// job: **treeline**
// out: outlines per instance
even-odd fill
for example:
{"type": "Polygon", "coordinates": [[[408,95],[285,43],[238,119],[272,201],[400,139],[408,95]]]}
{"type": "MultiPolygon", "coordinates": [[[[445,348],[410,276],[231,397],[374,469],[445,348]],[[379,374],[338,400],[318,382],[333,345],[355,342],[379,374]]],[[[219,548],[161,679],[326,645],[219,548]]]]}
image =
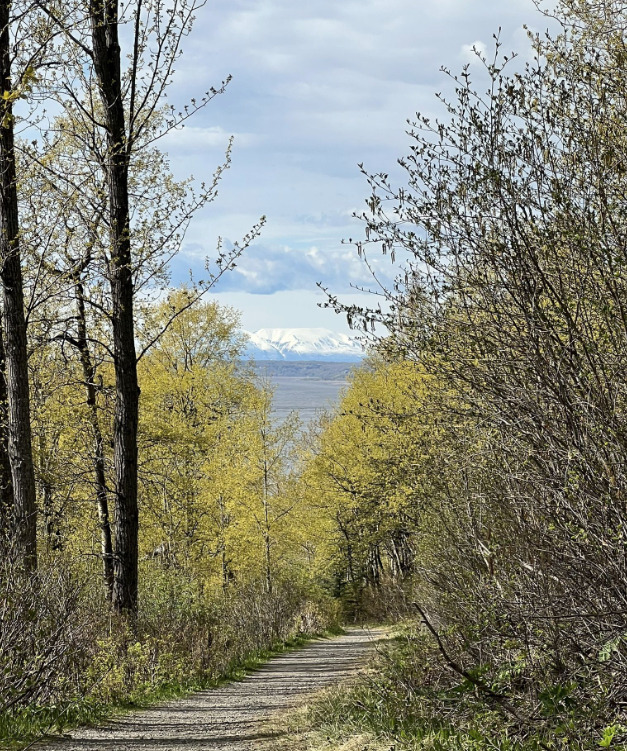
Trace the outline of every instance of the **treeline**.
{"type": "Polygon", "coordinates": [[[166,99],[181,51],[203,1],[99,0],[64,3],[18,0],[0,3],[0,277],[2,320],[0,342],[0,738],[22,738],[107,711],[112,704],[141,701],[182,687],[204,685],[233,670],[251,656],[291,637],[320,630],[335,619],[334,607],[314,583],[309,517],[294,489],[296,420],[277,426],[270,419],[271,392],[240,358],[243,347],[234,312],[204,300],[208,291],[258,233],[264,218],[239,242],[207,260],[205,277],[172,290],[169,264],[181,248],[191,217],[215,198],[220,180],[230,163],[231,146],[207,183],[175,179],[159,142],[227,88],[228,80],[176,109],[166,99]]]}
{"type": "Polygon", "coordinates": [[[401,160],[408,183],[396,188],[384,173],[368,176],[372,192],[364,215],[365,239],[356,248],[361,254],[378,251],[405,259],[405,269],[380,310],[345,309],[356,321],[384,323],[390,331],[368,369],[356,377],[337,417],[329,424],[308,470],[311,486],[334,511],[338,588],[358,590],[380,603],[392,593],[419,627],[380,665],[376,676],[336,702],[336,720],[423,748],[623,748],[626,743],[625,700],[627,693],[627,482],[626,465],[627,273],[626,11],[621,3],[562,1],[552,12],[557,34],[530,37],[534,53],[525,65],[503,51],[497,39],[495,55],[451,78],[456,89],[441,123],[420,118],[411,126],[409,155],[401,160]]]}
{"type": "Polygon", "coordinates": [[[217,252],[203,280],[191,281],[186,296],[170,297],[169,310],[158,319],[150,313],[155,300],[164,299],[169,283],[169,263],[181,247],[188,224],[197,211],[215,198],[220,177],[230,164],[230,143],[223,161],[207,184],[175,179],[158,142],[225,90],[228,80],[177,109],[165,101],[182,48],[201,3],[189,0],[137,2],[120,6],[117,0],[63,4],[19,0],[0,4],[0,54],[4,94],[0,106],[0,191],[2,318],[2,368],[4,375],[0,398],[6,406],[0,454],[1,526],[17,548],[23,567],[37,570],[39,509],[37,494],[46,484],[45,471],[35,465],[46,452],[46,435],[35,436],[32,427],[40,391],[45,399],[47,386],[31,376],[38,359],[78,361],[84,399],[89,405],[95,493],[100,514],[107,579],[113,609],[132,618],[138,609],[138,494],[139,364],[182,313],[205,294],[259,231],[263,218],[240,244],[217,252]],[[113,419],[111,465],[109,476],[100,409],[102,370],[110,367],[114,386],[108,394],[113,419]],[[52,342],[61,354],[50,355],[52,342]]]}

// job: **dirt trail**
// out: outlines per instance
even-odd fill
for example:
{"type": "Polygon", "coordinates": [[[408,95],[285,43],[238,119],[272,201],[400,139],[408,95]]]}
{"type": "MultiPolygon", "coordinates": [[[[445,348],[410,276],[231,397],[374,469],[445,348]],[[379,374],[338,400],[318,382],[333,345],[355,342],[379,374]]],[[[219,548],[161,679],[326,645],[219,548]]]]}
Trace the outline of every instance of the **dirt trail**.
{"type": "Polygon", "coordinates": [[[282,735],[263,730],[271,714],[296,706],[305,694],[317,691],[354,673],[378,640],[386,637],[383,630],[351,629],[346,635],[313,642],[300,650],[276,657],[241,682],[235,682],[216,689],[199,692],[185,699],[175,701],[113,720],[103,727],[73,731],[63,739],[39,743],[34,748],[40,751],[202,751],[250,751],[267,748],[282,735]]]}

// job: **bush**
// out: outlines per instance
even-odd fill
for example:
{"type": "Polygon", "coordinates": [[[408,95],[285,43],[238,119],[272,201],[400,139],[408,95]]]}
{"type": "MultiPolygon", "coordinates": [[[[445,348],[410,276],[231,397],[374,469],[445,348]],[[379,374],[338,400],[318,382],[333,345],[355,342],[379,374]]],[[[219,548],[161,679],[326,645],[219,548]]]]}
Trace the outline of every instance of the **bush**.
{"type": "MultiPolygon", "coordinates": [[[[370,670],[352,683],[330,689],[309,708],[308,717],[309,726],[340,739],[365,733],[395,747],[428,751],[522,751],[590,751],[597,748],[624,749],[627,729],[620,721],[620,715],[595,723],[597,707],[582,697],[574,684],[554,684],[545,678],[539,702],[533,707],[498,699],[499,683],[491,683],[489,667],[476,666],[464,677],[445,664],[432,636],[414,627],[406,627],[403,634],[379,649],[370,670]],[[532,727],[528,711],[536,713],[532,727]],[[486,689],[494,691],[491,699],[486,689]]],[[[500,673],[511,671],[511,666],[502,666],[500,673]]]]}
{"type": "Polygon", "coordinates": [[[27,575],[8,557],[0,571],[0,738],[23,738],[58,726],[101,718],[116,705],[142,705],[160,697],[207,686],[230,674],[247,662],[289,640],[318,633],[337,623],[338,610],[320,595],[279,583],[267,594],[260,582],[250,582],[225,592],[182,570],[148,568],[142,572],[140,607],[135,624],[106,614],[100,584],[80,583],[60,564],[48,564],[35,574],[27,575]]]}
{"type": "Polygon", "coordinates": [[[68,573],[62,564],[46,566],[35,573],[26,573],[19,564],[13,552],[9,551],[0,564],[0,715],[19,711],[27,706],[56,703],[79,691],[82,680],[82,668],[89,657],[91,650],[88,646],[102,625],[97,617],[87,610],[82,588],[68,573]]]}

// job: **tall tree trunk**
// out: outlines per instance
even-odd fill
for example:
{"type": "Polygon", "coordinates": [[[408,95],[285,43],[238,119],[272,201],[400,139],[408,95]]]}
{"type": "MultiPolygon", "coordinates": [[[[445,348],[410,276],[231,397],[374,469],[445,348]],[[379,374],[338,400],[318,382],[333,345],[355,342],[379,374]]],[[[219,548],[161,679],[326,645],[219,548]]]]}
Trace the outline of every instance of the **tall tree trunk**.
{"type": "Polygon", "coordinates": [[[8,536],[13,512],[13,489],[8,446],[8,400],[6,382],[4,342],[1,324],[0,327],[0,534],[3,538],[8,536]]]}
{"type": "MultiPolygon", "coordinates": [[[[14,140],[14,125],[11,96],[4,96],[0,103],[0,279],[2,283],[3,303],[2,315],[5,338],[6,372],[8,416],[8,443],[14,498],[14,517],[17,539],[26,569],[35,570],[37,563],[36,534],[36,497],[31,435],[27,345],[23,288],[19,242],[19,229],[14,140]]],[[[3,92],[11,93],[11,45],[9,32],[10,0],[0,0],[0,73],[3,92]]]]}
{"type": "MultiPolygon", "coordinates": [[[[266,590],[270,595],[272,591],[271,548],[269,505],[269,487],[268,462],[264,457],[263,470],[263,495],[264,525],[263,536],[264,548],[265,568],[266,590]]],[[[265,444],[266,438],[264,432],[262,430],[262,439],[265,444]]]]}
{"type": "Polygon", "coordinates": [[[77,343],[82,367],[86,393],[86,398],[93,437],[93,458],[96,494],[99,522],[101,533],[101,550],[105,583],[110,601],[112,600],[114,584],[114,562],[111,527],[108,504],[108,495],[106,481],[104,442],[99,419],[97,403],[97,394],[95,385],[96,369],[92,361],[87,338],[87,328],[83,284],[79,281],[75,286],[77,305],[78,329],[77,343]]]}
{"type": "Polygon", "coordinates": [[[112,305],[113,346],[116,387],[114,427],[114,449],[116,513],[113,606],[117,612],[135,613],[137,607],[138,565],[137,441],[139,390],[134,335],[133,300],[128,189],[128,158],[124,106],[121,88],[120,48],[118,38],[118,0],[89,0],[94,67],[103,104],[107,141],[109,208],[112,238],[111,258],[109,271],[112,305]]]}

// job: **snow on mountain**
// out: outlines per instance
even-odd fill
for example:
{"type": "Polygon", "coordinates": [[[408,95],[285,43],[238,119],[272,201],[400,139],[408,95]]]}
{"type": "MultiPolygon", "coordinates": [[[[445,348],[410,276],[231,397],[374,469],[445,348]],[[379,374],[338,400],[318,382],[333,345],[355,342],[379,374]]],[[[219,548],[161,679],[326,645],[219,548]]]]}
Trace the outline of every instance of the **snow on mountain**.
{"type": "Polygon", "coordinates": [[[273,328],[271,329],[261,329],[255,332],[244,332],[249,340],[246,350],[247,356],[255,360],[267,360],[356,362],[362,359],[364,355],[362,347],[347,335],[322,328],[273,328]]]}

